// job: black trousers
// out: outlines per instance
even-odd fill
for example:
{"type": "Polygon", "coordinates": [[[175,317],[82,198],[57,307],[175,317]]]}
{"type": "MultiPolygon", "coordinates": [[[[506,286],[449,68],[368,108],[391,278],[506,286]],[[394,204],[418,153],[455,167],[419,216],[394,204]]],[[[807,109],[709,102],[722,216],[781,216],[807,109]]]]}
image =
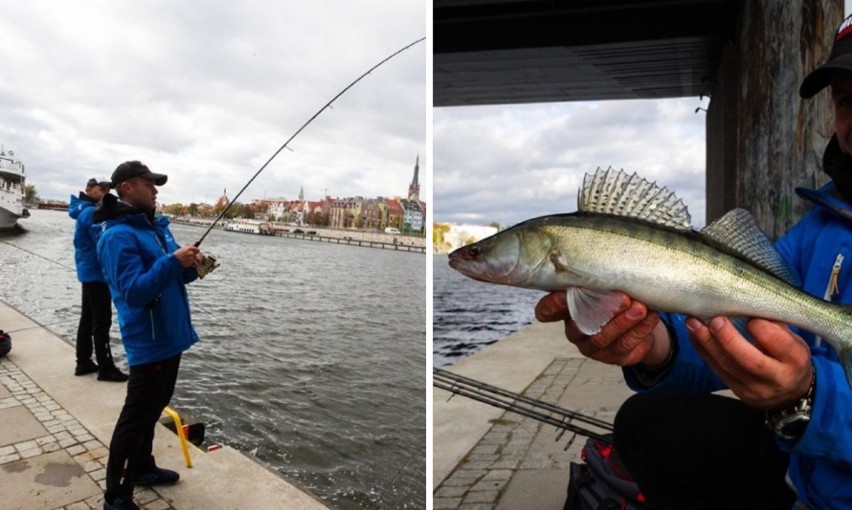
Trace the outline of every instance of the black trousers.
{"type": "Polygon", "coordinates": [[[105,499],[111,502],[118,496],[132,497],[134,478],[149,471],[156,466],[152,451],[155,428],[163,410],[168,404],[174,392],[181,355],[154,363],[130,367],[126,399],[116,424],[109,448],[109,457],[107,466],[105,499]]]}
{"type": "Polygon", "coordinates": [[[108,284],[101,282],[82,283],[82,310],[78,327],[76,342],[76,357],[78,363],[91,359],[94,347],[97,363],[105,368],[114,364],[111,352],[109,335],[112,322],[111,298],[108,284]]]}
{"type": "Polygon", "coordinates": [[[764,412],[748,407],[738,400],[715,395],[689,396],[650,392],[632,396],[621,408],[615,419],[615,444],[621,458],[647,498],[647,508],[656,510],[713,509],[767,509],[790,510],[795,502],[794,494],[784,481],[790,458],[778,449],[773,433],[764,423],[764,412]]]}

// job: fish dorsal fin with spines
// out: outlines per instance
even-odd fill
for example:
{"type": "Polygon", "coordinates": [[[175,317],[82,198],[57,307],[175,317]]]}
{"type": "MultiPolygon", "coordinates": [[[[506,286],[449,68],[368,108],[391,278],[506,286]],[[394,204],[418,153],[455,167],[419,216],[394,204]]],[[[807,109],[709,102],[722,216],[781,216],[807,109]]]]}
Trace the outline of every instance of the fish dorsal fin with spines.
{"type": "Polygon", "coordinates": [[[691,230],[691,218],[685,205],[674,193],[642,178],[635,174],[629,175],[622,170],[617,171],[610,167],[606,170],[597,169],[593,175],[586,174],[578,198],[578,210],[582,212],[614,215],[638,219],[680,230],[691,230]]]}
{"type": "Polygon", "coordinates": [[[744,209],[738,208],[730,211],[720,218],[705,227],[700,231],[700,235],[722,250],[746,260],[772,274],[781,278],[796,287],[800,287],[800,280],[798,276],[785,262],[770,240],[756,223],[751,213],[744,209]]]}

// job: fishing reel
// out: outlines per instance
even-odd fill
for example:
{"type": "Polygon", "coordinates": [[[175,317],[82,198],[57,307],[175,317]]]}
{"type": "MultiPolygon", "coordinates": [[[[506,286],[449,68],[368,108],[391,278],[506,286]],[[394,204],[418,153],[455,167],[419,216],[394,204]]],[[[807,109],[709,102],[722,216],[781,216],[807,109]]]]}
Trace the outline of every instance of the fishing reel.
{"type": "Polygon", "coordinates": [[[207,254],[203,256],[202,260],[196,267],[197,272],[199,278],[202,279],[209,273],[220,266],[215,256],[207,254]]]}

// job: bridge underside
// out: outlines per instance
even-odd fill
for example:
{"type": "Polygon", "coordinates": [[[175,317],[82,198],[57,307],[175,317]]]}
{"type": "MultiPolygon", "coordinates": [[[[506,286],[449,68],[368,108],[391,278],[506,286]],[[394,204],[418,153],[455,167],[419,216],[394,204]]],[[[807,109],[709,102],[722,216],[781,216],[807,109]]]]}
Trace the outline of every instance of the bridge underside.
{"type": "Polygon", "coordinates": [[[656,1],[578,0],[541,1],[537,0],[434,0],[434,38],[433,89],[435,106],[448,106],[621,99],[684,97],[710,93],[723,46],[735,38],[739,5],[735,0],[660,0],[656,1]]]}

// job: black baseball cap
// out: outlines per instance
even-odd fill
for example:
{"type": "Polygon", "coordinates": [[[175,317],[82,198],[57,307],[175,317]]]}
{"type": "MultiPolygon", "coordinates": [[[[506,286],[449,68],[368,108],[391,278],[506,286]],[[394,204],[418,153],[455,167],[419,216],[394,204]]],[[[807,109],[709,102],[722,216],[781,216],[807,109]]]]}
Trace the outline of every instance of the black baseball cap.
{"type": "Polygon", "coordinates": [[[86,188],[90,188],[98,186],[109,187],[111,186],[111,182],[106,180],[99,180],[96,178],[92,178],[87,181],[86,188]]]}
{"type": "Polygon", "coordinates": [[[138,161],[129,161],[119,165],[112,174],[111,179],[111,187],[116,188],[118,184],[136,177],[142,177],[147,179],[153,181],[156,186],[163,186],[167,181],[167,176],[163,174],[152,173],[147,166],[138,161]]]}
{"type": "Polygon", "coordinates": [[[824,64],[807,75],[801,85],[799,93],[802,98],[810,98],[830,84],[831,76],[837,71],[852,71],[852,15],[843,21],[838,29],[829,58],[824,64]]]}

